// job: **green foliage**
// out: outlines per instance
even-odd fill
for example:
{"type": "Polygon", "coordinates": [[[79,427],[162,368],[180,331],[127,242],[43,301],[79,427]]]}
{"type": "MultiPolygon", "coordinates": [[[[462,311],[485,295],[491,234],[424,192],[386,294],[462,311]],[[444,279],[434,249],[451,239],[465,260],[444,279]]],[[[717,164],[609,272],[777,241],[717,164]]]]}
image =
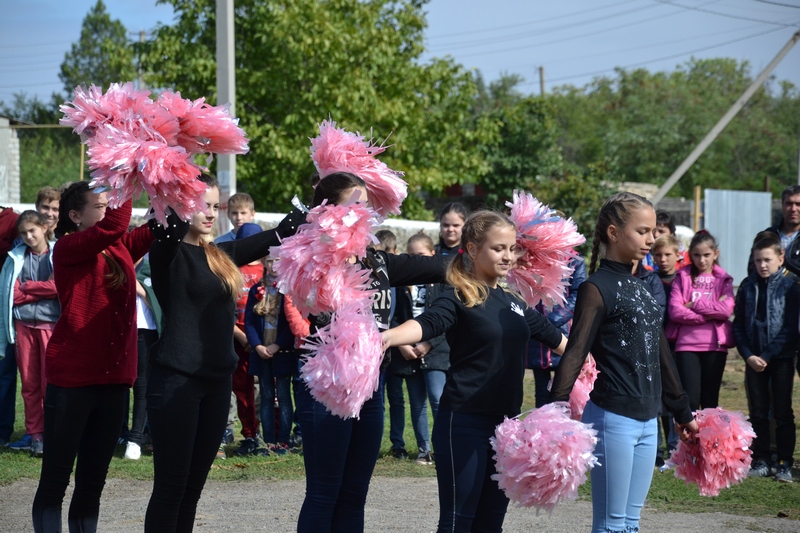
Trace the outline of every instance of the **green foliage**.
{"type": "MultiPolygon", "coordinates": [[[[80,178],[80,161],[82,146],[78,137],[65,128],[16,129],[20,144],[20,182],[21,190],[20,201],[25,202],[34,202],[39,189],[45,186],[58,187],[63,184],[80,178]]],[[[19,93],[10,106],[0,101],[0,113],[21,122],[36,124],[56,124],[58,120],[57,104],[55,100],[50,104],[45,104],[36,98],[30,99],[19,93]]]]}
{"type": "MultiPolygon", "coordinates": [[[[618,70],[615,76],[599,78],[584,88],[569,86],[558,88],[551,98],[556,111],[560,145],[566,161],[584,167],[593,162],[609,159],[616,160],[621,178],[625,180],[662,184],[752,82],[748,63],[723,58],[703,60],[693,59],[671,73],[651,73],[643,69],[631,71],[618,70]]],[[[690,196],[694,186],[736,189],[762,189],[764,176],[771,176],[774,194],[795,181],[797,176],[797,133],[800,129],[800,95],[794,86],[783,82],[777,95],[769,84],[756,94],[672,190],[671,195],[690,196]]]]}
{"type": "Polygon", "coordinates": [[[67,95],[71,95],[74,88],[79,85],[87,86],[92,84],[105,88],[112,82],[122,82],[134,80],[137,73],[134,63],[134,49],[129,43],[126,29],[120,21],[111,19],[102,0],[98,0],[97,4],[92,8],[83,21],[79,40],[72,44],[71,51],[66,54],[59,77],[63,83],[67,95]]]}
{"type": "MultiPolygon", "coordinates": [[[[436,195],[450,184],[476,180],[489,169],[479,146],[491,140],[497,131],[489,119],[469,113],[477,89],[472,75],[451,59],[435,59],[425,64],[421,60],[425,19],[420,2],[413,0],[297,0],[289,3],[275,0],[248,0],[235,3],[237,101],[235,113],[251,140],[249,155],[237,159],[238,190],[252,194],[259,209],[284,209],[292,195],[309,198],[308,176],[313,172],[308,139],[316,134],[316,125],[329,116],[349,130],[369,129],[368,134],[393,145],[382,158],[391,167],[405,172],[412,194],[423,189],[436,195]]],[[[169,0],[177,15],[174,25],[160,27],[143,56],[151,86],[179,88],[185,97],[215,99],[215,3],[211,0],[169,0]]],[[[412,199],[405,207],[404,216],[431,216],[423,211],[421,201],[412,199]]]]}

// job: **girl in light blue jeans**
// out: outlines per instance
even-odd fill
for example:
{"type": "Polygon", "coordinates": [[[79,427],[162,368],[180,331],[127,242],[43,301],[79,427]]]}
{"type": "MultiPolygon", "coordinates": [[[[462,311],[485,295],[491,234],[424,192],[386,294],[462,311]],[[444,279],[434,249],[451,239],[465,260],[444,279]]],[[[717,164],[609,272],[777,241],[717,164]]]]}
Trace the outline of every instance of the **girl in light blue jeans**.
{"type": "Polygon", "coordinates": [[[698,429],[690,409],[688,398],[681,385],[670,349],[662,329],[663,312],[651,293],[649,285],[631,274],[633,262],[643,259],[652,244],[656,220],[652,204],[642,197],[629,193],[620,193],[609,198],[599,213],[588,280],[580,286],[568,345],[556,372],[550,396],[550,401],[566,401],[590,350],[600,371],[583,416],[583,422],[592,424],[599,434],[595,452],[600,464],[592,470],[593,533],[635,533],[639,531],[640,514],[650,486],[657,447],[657,420],[662,400],[676,421],[676,429],[683,440],[690,440],[698,429]],[[597,267],[601,244],[605,249],[605,256],[597,267]]]}

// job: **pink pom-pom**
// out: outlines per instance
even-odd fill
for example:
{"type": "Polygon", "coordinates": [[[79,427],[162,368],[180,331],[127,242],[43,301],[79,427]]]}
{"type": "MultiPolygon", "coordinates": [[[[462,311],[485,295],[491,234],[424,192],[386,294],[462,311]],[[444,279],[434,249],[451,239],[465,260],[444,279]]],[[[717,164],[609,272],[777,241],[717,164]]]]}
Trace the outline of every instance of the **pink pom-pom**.
{"type": "Polygon", "coordinates": [[[111,84],[106,93],[94,85],[87,90],[77,86],[74,100],[61,106],[64,116],[59,123],[73,127],[89,148],[89,166],[92,171],[92,187],[109,187],[109,206],[116,207],[146,192],[150,198],[155,217],[164,224],[170,207],[185,221],[206,207],[202,199],[207,187],[197,179],[202,169],[193,162],[193,154],[202,152],[225,153],[246,153],[248,142],[225,107],[210,107],[201,99],[194,102],[181,99],[179,93],[164,92],[156,103],[150,99],[150,92],[136,90],[131,82],[123,84],[111,84]]]}
{"type": "Polygon", "coordinates": [[[599,373],[596,367],[593,357],[589,355],[582,368],[578,378],[575,383],[569,397],[569,403],[572,419],[580,421],[586,404],[593,389],[594,383],[599,373]]]}
{"type": "Polygon", "coordinates": [[[570,419],[566,405],[556,403],[546,405],[533,411],[524,418],[505,419],[495,430],[495,436],[490,440],[495,453],[497,473],[492,476],[509,499],[521,506],[534,507],[551,512],[559,502],[576,499],[578,487],[585,482],[587,472],[599,463],[593,453],[597,440],[597,432],[589,425],[570,419]]]}
{"type": "Polygon", "coordinates": [[[699,430],[692,444],[681,442],[666,463],[675,467],[675,476],[689,483],[696,483],[702,496],[717,496],[722,488],[727,488],[742,481],[747,476],[752,460],[751,444],[756,435],[749,423],[741,412],[732,412],[717,408],[706,408],[694,414],[699,430]]]}
{"type": "Polygon", "coordinates": [[[342,303],[361,298],[369,283],[369,272],[347,261],[354,256],[360,258],[364,257],[368,245],[375,242],[372,233],[378,224],[376,212],[361,203],[343,205],[324,204],[313,209],[307,214],[307,224],[302,225],[294,235],[286,239],[271,251],[272,256],[282,258],[274,264],[277,275],[277,287],[282,293],[291,295],[295,305],[303,314],[316,314],[333,311],[342,303]]]}
{"type": "Polygon", "coordinates": [[[507,275],[507,283],[517,290],[531,307],[541,302],[548,307],[565,303],[564,295],[574,268],[570,263],[576,255],[573,248],[585,242],[585,238],[579,233],[574,221],[556,216],[554,211],[543,205],[529,193],[514,191],[513,201],[505,204],[511,208],[510,218],[517,227],[517,244],[524,252],[518,263],[525,266],[513,269],[507,275]]]}
{"type": "Polygon", "coordinates": [[[238,120],[231,116],[229,110],[229,105],[213,106],[205,103],[205,97],[192,101],[180,98],[180,93],[173,93],[168,91],[159,95],[158,104],[169,111],[178,119],[180,126],[180,132],[177,136],[177,143],[191,153],[245,154],[249,151],[248,142],[242,129],[238,127],[238,120]]]}
{"type": "Polygon", "coordinates": [[[331,323],[307,338],[305,346],[311,352],[301,370],[301,378],[305,380],[312,396],[335,415],[345,419],[359,417],[360,409],[378,388],[380,363],[383,357],[382,339],[371,309],[372,292],[364,291],[365,298],[361,301],[356,300],[344,305],[333,314],[331,323]]]}
{"type": "Polygon", "coordinates": [[[383,217],[393,214],[400,214],[400,207],[407,195],[407,184],[402,178],[403,173],[392,170],[375,156],[386,150],[385,146],[376,146],[365,140],[363,136],[357,133],[352,133],[336,127],[336,123],[331,120],[324,120],[319,126],[320,135],[311,140],[311,154],[316,168],[322,178],[335,172],[348,172],[356,175],[365,181],[371,206],[383,217]]]}

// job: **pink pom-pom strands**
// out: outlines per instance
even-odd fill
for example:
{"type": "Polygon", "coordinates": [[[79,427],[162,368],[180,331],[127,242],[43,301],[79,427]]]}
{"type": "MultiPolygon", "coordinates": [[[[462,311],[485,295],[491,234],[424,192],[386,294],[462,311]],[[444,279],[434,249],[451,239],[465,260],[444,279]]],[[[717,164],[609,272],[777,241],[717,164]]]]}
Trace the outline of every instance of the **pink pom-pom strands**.
{"type": "Polygon", "coordinates": [[[578,232],[575,223],[570,219],[565,219],[556,215],[549,207],[542,204],[529,193],[514,191],[512,201],[505,204],[511,209],[509,217],[517,227],[517,244],[524,253],[518,263],[522,266],[511,270],[507,276],[507,283],[519,292],[531,307],[541,302],[548,307],[565,303],[564,295],[574,268],[569,264],[576,255],[574,248],[585,242],[585,238],[578,232]]]}
{"type": "Polygon", "coordinates": [[[317,170],[322,178],[335,172],[349,172],[363,179],[366,184],[371,206],[383,217],[393,214],[400,214],[400,207],[407,195],[407,184],[402,178],[403,173],[391,169],[375,156],[385,151],[386,147],[374,145],[360,134],[349,132],[336,126],[336,121],[324,120],[319,126],[319,135],[311,140],[311,156],[317,170]]]}
{"type": "Polygon", "coordinates": [[[752,460],[751,444],[756,435],[749,423],[741,412],[732,412],[719,408],[708,408],[694,413],[699,429],[693,443],[680,442],[677,449],[673,452],[667,464],[674,466],[675,476],[689,483],[698,484],[700,494],[704,496],[717,496],[722,489],[741,482],[747,476],[752,460]]]}
{"type": "Polygon", "coordinates": [[[349,261],[352,257],[363,258],[368,245],[375,242],[373,232],[378,225],[379,214],[364,203],[349,203],[341,205],[323,204],[312,209],[307,216],[307,223],[300,227],[295,235],[284,240],[279,247],[273,248],[271,255],[282,259],[275,263],[278,290],[291,296],[295,306],[304,314],[332,314],[330,323],[306,339],[305,347],[309,353],[301,372],[301,377],[306,383],[313,397],[328,408],[335,415],[344,418],[358,417],[361,408],[377,389],[383,350],[380,333],[372,309],[373,291],[369,290],[369,271],[349,261]]]}
{"type": "Polygon", "coordinates": [[[87,90],[77,86],[73,100],[60,106],[64,116],[59,123],[72,126],[89,148],[89,166],[92,171],[92,187],[109,187],[109,203],[113,208],[146,192],[151,200],[155,217],[165,224],[167,211],[171,208],[186,221],[205,205],[202,200],[206,187],[196,179],[203,169],[192,161],[195,154],[243,154],[248,151],[247,138],[225,106],[210,107],[202,98],[194,101],[182,99],[179,93],[165,92],[155,101],[151,100],[149,91],[136,90],[132,83],[112,84],[106,93],[94,85],[87,90]]]}
{"type": "Polygon", "coordinates": [[[574,385],[569,397],[569,405],[572,419],[580,421],[586,404],[589,400],[595,382],[599,373],[593,357],[589,355],[586,360],[574,385]]]}
{"type": "Polygon", "coordinates": [[[565,404],[553,403],[532,411],[524,418],[505,419],[495,430],[495,437],[491,439],[498,473],[492,476],[509,499],[522,506],[552,511],[559,502],[577,499],[577,488],[586,481],[587,472],[599,463],[593,453],[597,440],[597,432],[589,425],[570,419],[569,410],[565,404]]]}

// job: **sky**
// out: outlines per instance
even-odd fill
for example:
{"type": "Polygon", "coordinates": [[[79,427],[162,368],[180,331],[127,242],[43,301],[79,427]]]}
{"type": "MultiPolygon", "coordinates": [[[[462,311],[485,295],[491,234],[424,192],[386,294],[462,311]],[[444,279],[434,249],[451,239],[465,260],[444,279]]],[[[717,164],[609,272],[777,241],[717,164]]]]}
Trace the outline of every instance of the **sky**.
{"type": "MultiPolygon", "coordinates": [[[[467,68],[479,70],[487,81],[495,80],[503,73],[517,73],[525,79],[519,90],[538,94],[540,89],[538,69],[543,66],[546,92],[563,83],[584,86],[596,76],[613,74],[614,67],[643,68],[653,71],[671,71],[691,58],[729,57],[750,62],[752,76],[756,77],[800,27],[800,0],[558,0],[432,0],[425,6],[429,26],[425,34],[426,52],[422,60],[449,55],[467,68]]],[[[82,21],[96,0],[0,0],[0,100],[10,101],[15,93],[23,92],[49,102],[51,93],[64,91],[57,72],[72,43],[79,39],[82,21]]],[[[123,22],[133,40],[138,39],[140,29],[151,30],[159,24],[171,24],[174,16],[171,6],[156,5],[155,0],[104,0],[110,16],[123,22]]],[[[796,45],[772,74],[779,80],[787,79],[800,87],[800,44],[796,45]]]]}

